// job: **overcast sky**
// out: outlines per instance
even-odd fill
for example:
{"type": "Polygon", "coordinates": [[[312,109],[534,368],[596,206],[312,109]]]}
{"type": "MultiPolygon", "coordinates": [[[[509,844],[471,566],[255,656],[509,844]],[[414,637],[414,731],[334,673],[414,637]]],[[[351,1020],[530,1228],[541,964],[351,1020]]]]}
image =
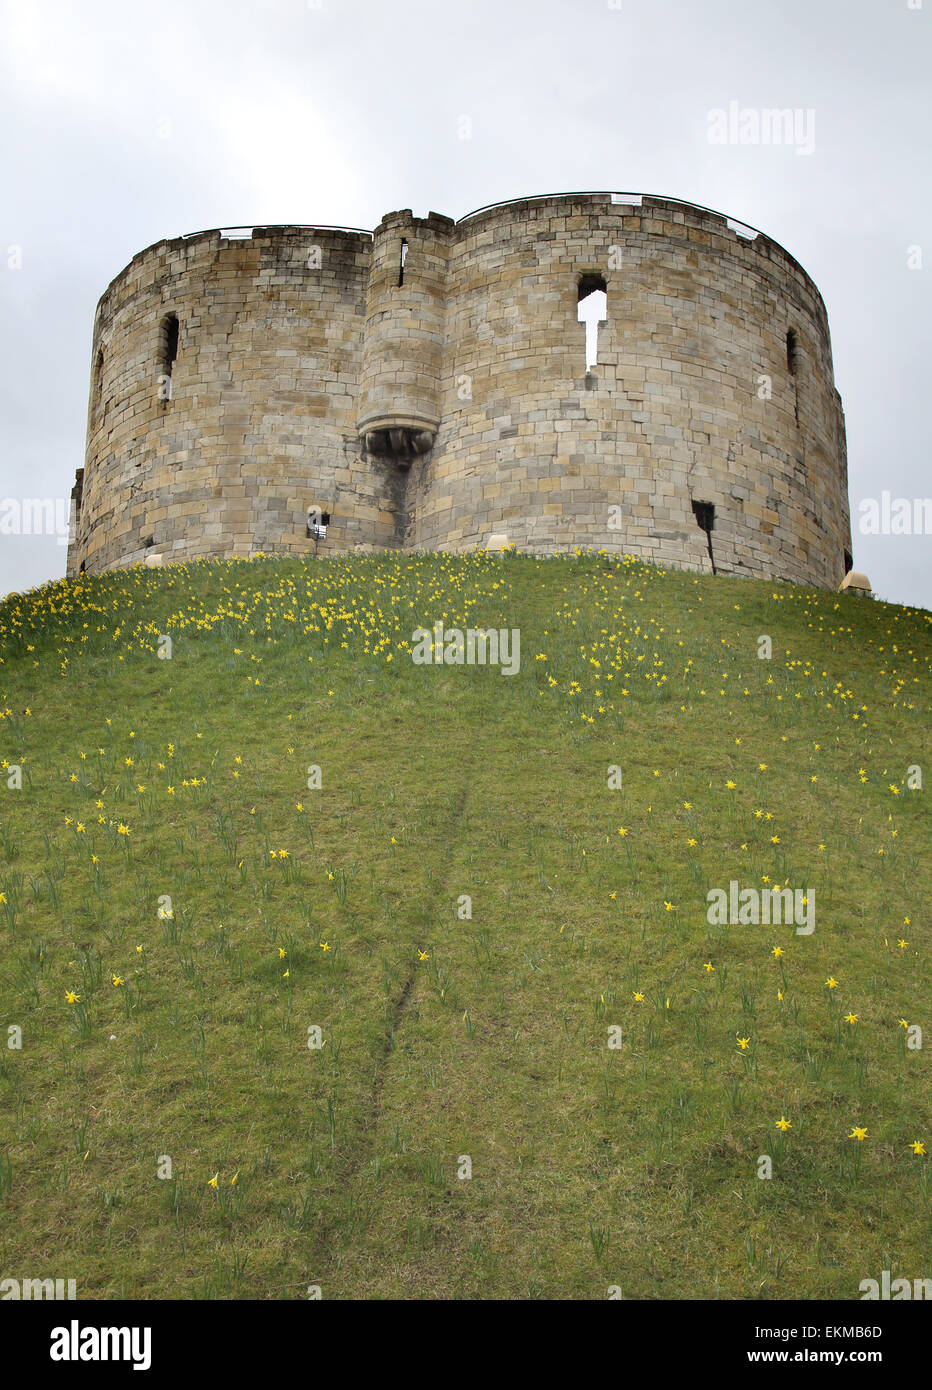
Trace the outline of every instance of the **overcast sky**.
{"type": "MultiPolygon", "coordinates": [[[[932,535],[861,535],[859,503],[865,498],[930,496],[932,205],[932,0],[553,0],[79,0],[3,0],[0,4],[0,109],[4,168],[0,191],[0,499],[67,498],[83,457],[93,315],[100,293],[137,251],[158,240],[209,227],[280,222],[374,227],[385,212],[404,207],[459,217],[485,203],[548,191],[609,190],[667,194],[706,205],[763,229],[788,249],[815,279],[828,306],[837,383],[846,411],[854,560],[885,599],[932,608],[932,535]],[[711,144],[709,113],[735,102],[742,109],[797,108],[807,125],[798,146],[711,144]]],[[[53,537],[0,536],[0,594],[63,575],[66,549],[53,537]]]]}

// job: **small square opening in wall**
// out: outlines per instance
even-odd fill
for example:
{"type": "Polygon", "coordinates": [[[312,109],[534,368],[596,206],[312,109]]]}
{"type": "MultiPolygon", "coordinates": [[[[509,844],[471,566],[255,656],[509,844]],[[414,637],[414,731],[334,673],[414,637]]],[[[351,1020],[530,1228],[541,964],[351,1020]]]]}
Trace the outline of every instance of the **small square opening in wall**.
{"type": "Polygon", "coordinates": [[[715,511],[714,504],[708,502],[692,500],[692,509],[697,522],[700,528],[708,533],[714,528],[714,515],[715,511]]]}
{"type": "Polygon", "coordinates": [[[306,534],[308,538],[312,538],[317,542],[326,538],[327,530],[331,520],[331,514],[313,507],[308,510],[306,534]]]}

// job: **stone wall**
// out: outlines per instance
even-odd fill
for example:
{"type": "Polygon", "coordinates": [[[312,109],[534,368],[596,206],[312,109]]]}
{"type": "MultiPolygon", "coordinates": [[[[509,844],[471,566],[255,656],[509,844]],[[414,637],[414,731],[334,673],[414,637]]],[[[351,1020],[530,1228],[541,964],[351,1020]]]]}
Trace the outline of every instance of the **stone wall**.
{"type": "Polygon", "coordinates": [[[275,227],[255,230],[248,240],[225,240],[218,233],[159,243],[137,257],[103,295],[95,322],[88,440],[73,568],[97,569],[144,560],[308,550],[306,509],[314,504],[331,511],[348,544],[391,545],[394,541],[396,480],[389,465],[371,466],[358,456],[356,421],[371,241],[363,234],[275,227]],[[180,327],[177,357],[171,368],[170,399],[165,399],[162,323],[173,313],[180,327]]]}
{"type": "Polygon", "coordinates": [[[102,298],[95,325],[87,457],[70,571],[152,560],[271,551],[309,553],[305,511],[315,504],[332,515],[321,553],[358,547],[469,550],[504,532],[519,548],[548,553],[589,545],[698,569],[718,570],[834,587],[843,579],[850,539],[843,415],[834,383],[827,318],[818,290],[792,257],[766,236],[740,236],[720,215],[670,200],[615,202],[606,194],[547,197],[498,206],[461,220],[390,213],[373,234],[286,227],[255,229],[247,241],[210,234],[158,244],[137,256],[102,298]],[[582,277],[602,277],[608,298],[596,365],[585,370],[585,326],[576,318],[582,277]],[[180,332],[169,401],[159,400],[168,313],[177,315],[180,332]],[[710,536],[699,526],[715,508],[710,536]]]}

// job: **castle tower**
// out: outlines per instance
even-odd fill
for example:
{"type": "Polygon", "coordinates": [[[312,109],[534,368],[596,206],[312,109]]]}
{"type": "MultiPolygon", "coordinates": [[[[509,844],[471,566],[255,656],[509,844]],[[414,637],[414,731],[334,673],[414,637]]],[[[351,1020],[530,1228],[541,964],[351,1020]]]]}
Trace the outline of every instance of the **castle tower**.
{"type": "Polygon", "coordinates": [[[504,532],[519,549],[547,554],[588,546],[683,567],[836,587],[852,565],[844,424],[824,303],[810,277],[776,241],[710,210],[665,197],[588,193],[536,197],[484,208],[460,220],[394,211],[371,233],[339,228],[261,227],[233,235],[218,230],[158,243],[136,256],[102,296],[95,319],[86,458],[73,492],[75,519],[68,571],[265,551],[317,554],[306,520],[309,507],[330,519],[320,553],[358,549],[472,550],[504,532]],[[579,303],[596,288],[606,295],[596,360],[588,363],[579,303]]]}

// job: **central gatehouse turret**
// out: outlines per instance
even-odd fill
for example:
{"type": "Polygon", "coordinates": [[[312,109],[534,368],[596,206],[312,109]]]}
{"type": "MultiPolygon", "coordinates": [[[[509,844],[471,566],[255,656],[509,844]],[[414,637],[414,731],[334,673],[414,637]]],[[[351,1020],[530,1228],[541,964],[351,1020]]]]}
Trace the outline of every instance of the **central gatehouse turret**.
{"type": "Polygon", "coordinates": [[[357,427],[366,451],[389,459],[399,467],[408,468],[414,458],[429,452],[441,422],[441,401],[444,361],[445,305],[449,250],[455,225],[452,219],[433,213],[426,219],[417,219],[407,210],[387,215],[374,231],[366,309],[363,362],[357,427]]]}

